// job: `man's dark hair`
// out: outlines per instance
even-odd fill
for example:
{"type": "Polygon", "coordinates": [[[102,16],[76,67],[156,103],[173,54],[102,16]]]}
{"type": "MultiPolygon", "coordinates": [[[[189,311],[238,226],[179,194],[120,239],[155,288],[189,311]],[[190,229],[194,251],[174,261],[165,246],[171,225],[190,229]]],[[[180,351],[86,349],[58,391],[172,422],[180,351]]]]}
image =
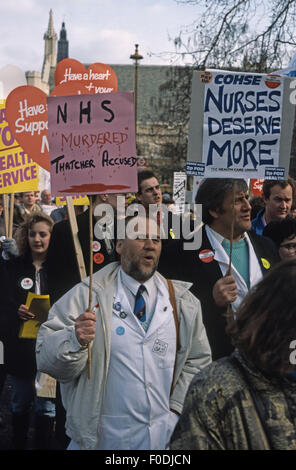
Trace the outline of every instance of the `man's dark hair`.
{"type": "Polygon", "coordinates": [[[152,177],[156,178],[155,174],[150,170],[142,170],[137,173],[138,180],[138,194],[141,194],[141,185],[142,181],[146,180],[147,179],[154,178],[152,177]]]}
{"type": "Polygon", "coordinates": [[[279,247],[284,239],[296,236],[296,219],[288,217],[284,219],[279,221],[273,221],[266,225],[263,231],[263,235],[272,239],[279,249],[279,247]]]}
{"type": "Polygon", "coordinates": [[[265,208],[265,204],[263,199],[262,196],[253,196],[249,201],[249,202],[251,206],[251,219],[254,219],[257,215],[259,211],[265,208]]]}
{"type": "Polygon", "coordinates": [[[292,187],[292,194],[294,195],[295,182],[292,178],[288,178],[288,180],[264,180],[262,189],[264,197],[267,199],[270,197],[270,192],[271,188],[277,185],[284,189],[289,185],[292,187]]]}
{"type": "Polygon", "coordinates": [[[277,264],[246,296],[236,314],[236,318],[230,317],[226,331],[232,338],[234,344],[245,357],[249,360],[259,369],[269,375],[276,376],[287,374],[295,370],[289,360],[291,352],[290,345],[292,341],[296,339],[296,264],[296,258],[277,264]]]}
{"type": "Polygon", "coordinates": [[[205,224],[212,224],[213,218],[209,212],[210,210],[215,211],[222,213],[222,207],[226,194],[233,189],[234,181],[236,181],[236,187],[237,191],[244,192],[248,192],[248,186],[245,180],[241,179],[232,179],[214,178],[210,178],[202,181],[196,196],[195,203],[198,204],[202,204],[202,219],[205,224]]]}

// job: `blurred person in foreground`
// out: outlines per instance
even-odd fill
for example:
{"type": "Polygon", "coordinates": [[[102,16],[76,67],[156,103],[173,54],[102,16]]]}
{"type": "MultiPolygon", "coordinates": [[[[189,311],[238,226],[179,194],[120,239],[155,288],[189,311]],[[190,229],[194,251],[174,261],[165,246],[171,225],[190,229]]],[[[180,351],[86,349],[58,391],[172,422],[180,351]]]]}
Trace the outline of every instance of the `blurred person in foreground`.
{"type": "Polygon", "coordinates": [[[184,410],[171,440],[171,449],[176,450],[182,449],[215,450],[296,450],[296,280],[296,259],[282,262],[272,269],[250,292],[245,298],[235,318],[229,323],[228,330],[236,347],[232,355],[214,362],[198,374],[192,382],[185,401],[184,410]]]}

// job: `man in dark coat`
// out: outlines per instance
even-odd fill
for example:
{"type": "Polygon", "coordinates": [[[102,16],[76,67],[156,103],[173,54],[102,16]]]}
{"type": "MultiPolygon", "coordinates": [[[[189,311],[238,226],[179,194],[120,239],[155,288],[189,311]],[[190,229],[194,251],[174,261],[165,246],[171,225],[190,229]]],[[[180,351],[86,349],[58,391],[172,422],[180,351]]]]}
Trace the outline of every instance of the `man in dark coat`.
{"type": "Polygon", "coordinates": [[[164,203],[162,194],[160,184],[154,173],[149,170],[143,170],[138,172],[138,191],[136,194],[137,203],[143,205],[148,215],[151,205],[155,205],[159,207],[158,217],[163,223],[163,228],[165,231],[162,235],[162,250],[159,262],[158,269],[161,274],[165,274],[165,273],[170,262],[169,257],[176,252],[175,251],[179,242],[178,235],[184,240],[184,236],[186,236],[192,231],[194,226],[192,221],[188,220],[184,223],[185,219],[169,210],[164,203]]]}
{"type": "Polygon", "coordinates": [[[231,274],[228,272],[232,216],[233,186],[235,180],[229,179],[204,179],[196,196],[196,204],[202,204],[202,217],[205,224],[202,228],[202,244],[198,250],[184,250],[182,239],[175,253],[169,253],[169,263],[161,273],[174,279],[180,279],[193,283],[191,290],[201,302],[204,322],[211,348],[213,360],[229,355],[234,350],[229,336],[225,333],[227,308],[231,307],[231,315],[235,315],[236,310],[246,294],[279,259],[275,245],[268,239],[249,231],[251,227],[251,207],[248,201],[248,188],[245,180],[236,180],[236,190],[234,208],[234,221],[231,274]]]}

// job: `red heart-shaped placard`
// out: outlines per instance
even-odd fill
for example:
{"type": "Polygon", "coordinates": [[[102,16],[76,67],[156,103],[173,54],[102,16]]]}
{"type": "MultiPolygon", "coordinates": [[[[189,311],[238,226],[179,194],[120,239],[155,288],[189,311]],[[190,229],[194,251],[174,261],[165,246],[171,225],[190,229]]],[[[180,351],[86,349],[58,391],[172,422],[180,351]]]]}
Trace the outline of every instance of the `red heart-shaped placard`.
{"type": "Polygon", "coordinates": [[[102,63],[92,63],[87,70],[82,63],[74,59],[67,58],[59,62],[56,68],[55,75],[55,89],[52,91],[51,96],[64,96],[74,94],[91,94],[116,92],[118,87],[116,74],[110,66],[102,63]]]}
{"type": "Polygon", "coordinates": [[[17,141],[20,145],[33,161],[48,171],[50,171],[49,151],[48,142],[48,123],[47,104],[46,100],[47,96],[44,92],[36,87],[27,85],[15,88],[7,97],[6,106],[6,115],[10,130],[17,141]]]}

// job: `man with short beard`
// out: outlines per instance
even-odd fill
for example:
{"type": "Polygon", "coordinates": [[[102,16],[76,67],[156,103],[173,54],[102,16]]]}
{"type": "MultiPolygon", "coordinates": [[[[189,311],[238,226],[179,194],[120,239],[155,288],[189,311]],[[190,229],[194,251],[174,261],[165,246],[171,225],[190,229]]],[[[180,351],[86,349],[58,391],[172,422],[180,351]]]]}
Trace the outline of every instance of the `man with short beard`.
{"type": "Polygon", "coordinates": [[[167,280],[156,271],[161,250],[159,227],[155,221],[140,217],[126,218],[126,228],[129,237],[117,241],[116,250],[120,257],[120,263],[111,263],[93,275],[92,312],[87,311],[89,295],[89,279],[84,280],[54,304],[49,314],[48,321],[41,326],[36,350],[38,367],[60,381],[63,401],[67,412],[66,431],[72,440],[68,449],[95,450],[103,449],[132,450],[165,449],[182,409],[188,387],[194,375],[211,362],[211,354],[201,315],[200,302],[189,292],[190,284],[175,280],[171,285],[172,290],[170,295],[167,280]],[[91,342],[92,360],[91,379],[88,379],[88,347],[91,342]],[[135,237],[128,231],[133,223],[135,237]]]}

